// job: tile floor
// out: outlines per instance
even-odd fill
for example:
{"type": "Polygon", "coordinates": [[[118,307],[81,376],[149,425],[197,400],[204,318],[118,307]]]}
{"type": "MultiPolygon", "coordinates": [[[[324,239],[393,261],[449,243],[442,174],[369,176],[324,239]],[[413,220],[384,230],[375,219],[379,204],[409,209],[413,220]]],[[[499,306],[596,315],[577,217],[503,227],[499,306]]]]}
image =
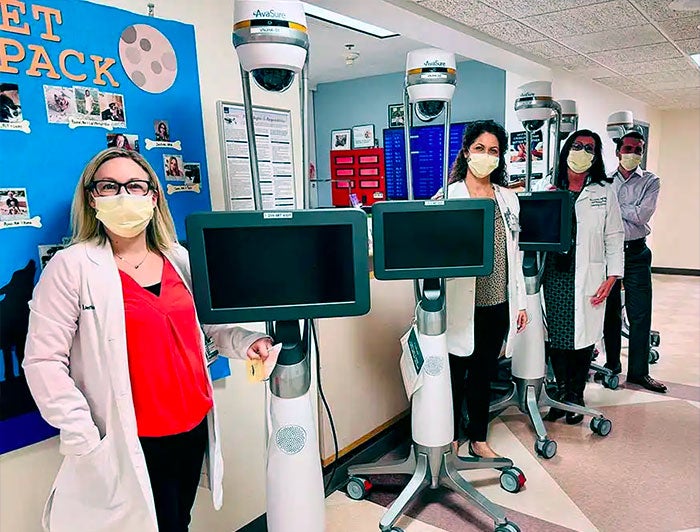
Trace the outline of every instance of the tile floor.
{"type": "MultiPolygon", "coordinates": [[[[700,354],[700,278],[656,275],[654,279],[654,301],[653,328],[661,332],[660,361],[651,367],[651,375],[670,386],[666,395],[650,393],[637,386],[622,384],[618,390],[607,390],[597,383],[589,383],[586,393],[587,404],[603,411],[614,424],[612,432],[606,439],[593,435],[586,424],[569,426],[561,422],[547,424],[548,433],[558,444],[558,454],[550,461],[535,457],[533,432],[526,417],[510,408],[491,424],[489,438],[496,452],[511,457],[528,478],[526,486],[519,494],[509,494],[499,487],[497,471],[470,472],[466,477],[486,496],[504,509],[509,519],[517,524],[523,532],[594,531],[677,532],[700,531],[700,354]]],[[[397,524],[407,532],[454,532],[493,531],[493,521],[458,496],[442,490],[428,491],[415,500],[397,524]]],[[[352,501],[341,492],[334,493],[327,500],[328,532],[377,531],[379,518],[405,485],[406,477],[375,478],[375,486],[367,501],[352,501]]]]}

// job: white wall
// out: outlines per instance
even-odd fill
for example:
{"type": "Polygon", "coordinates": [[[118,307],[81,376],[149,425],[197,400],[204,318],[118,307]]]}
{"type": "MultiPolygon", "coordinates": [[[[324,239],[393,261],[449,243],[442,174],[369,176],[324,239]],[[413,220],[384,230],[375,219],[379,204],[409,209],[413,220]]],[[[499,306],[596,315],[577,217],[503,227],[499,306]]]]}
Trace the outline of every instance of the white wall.
{"type": "MultiPolygon", "coordinates": [[[[232,376],[215,385],[215,396],[220,412],[224,458],[226,465],[224,507],[220,512],[214,512],[208,491],[200,490],[194,512],[192,532],[237,530],[265,511],[264,402],[264,387],[247,383],[242,362],[232,362],[232,376]]],[[[213,207],[220,210],[225,204],[216,116],[216,100],[242,102],[239,68],[231,40],[231,31],[233,19],[232,1],[210,0],[170,0],[156,3],[156,16],[194,24],[196,34],[206,148],[213,207]]],[[[0,530],[10,532],[39,532],[43,505],[59,464],[57,441],[53,439],[0,457],[0,530]]],[[[291,109],[295,136],[295,158],[298,174],[301,167],[301,132],[297,86],[281,95],[264,93],[254,88],[253,99],[256,104],[291,109]]],[[[147,2],[139,0],[100,0],[96,2],[145,14],[147,2]]],[[[301,182],[297,181],[297,193],[301,198],[301,182]]]]}
{"type": "Polygon", "coordinates": [[[660,121],[660,154],[657,172],[661,180],[661,190],[656,213],[652,221],[652,228],[654,236],[653,265],[659,267],[700,269],[700,110],[686,110],[662,111],[660,121]]]}

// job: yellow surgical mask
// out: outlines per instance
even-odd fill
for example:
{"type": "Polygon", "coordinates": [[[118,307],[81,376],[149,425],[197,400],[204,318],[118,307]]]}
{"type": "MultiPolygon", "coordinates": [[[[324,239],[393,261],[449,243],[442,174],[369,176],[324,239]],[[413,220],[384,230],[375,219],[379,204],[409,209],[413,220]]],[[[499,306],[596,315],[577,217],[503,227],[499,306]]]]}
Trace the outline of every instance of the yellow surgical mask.
{"type": "Polygon", "coordinates": [[[642,160],[642,156],[638,154],[632,153],[621,154],[620,164],[626,171],[631,171],[638,167],[642,160]]]}
{"type": "Polygon", "coordinates": [[[474,153],[469,153],[468,164],[469,168],[474,176],[478,178],[486,178],[499,166],[499,158],[488,154],[474,153]]]}
{"type": "Polygon", "coordinates": [[[567,166],[573,171],[577,173],[582,173],[591,168],[594,157],[594,155],[589,153],[584,150],[571,150],[567,158],[567,166]]]}
{"type": "Polygon", "coordinates": [[[101,196],[95,197],[96,218],[102,222],[106,228],[115,234],[124,238],[135,237],[145,230],[154,214],[154,204],[152,195],[138,196],[124,194],[113,196],[101,196]]]}

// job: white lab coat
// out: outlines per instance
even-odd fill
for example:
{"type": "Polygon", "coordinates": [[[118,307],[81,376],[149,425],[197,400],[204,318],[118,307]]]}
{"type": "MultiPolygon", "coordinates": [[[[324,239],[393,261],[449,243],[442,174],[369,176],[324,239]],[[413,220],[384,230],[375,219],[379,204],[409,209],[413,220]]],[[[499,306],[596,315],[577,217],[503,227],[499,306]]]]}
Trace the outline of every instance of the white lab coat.
{"type": "MultiPolygon", "coordinates": [[[[510,325],[506,343],[506,356],[510,356],[513,348],[512,340],[517,332],[517,321],[518,311],[526,309],[526,295],[524,278],[522,268],[522,257],[519,247],[519,232],[515,232],[510,229],[506,215],[508,211],[517,219],[520,210],[518,197],[512,190],[495,185],[495,196],[504,222],[506,233],[506,245],[508,268],[508,294],[510,325]]],[[[474,323],[475,289],[476,280],[472,277],[448,279],[446,292],[447,302],[447,336],[448,352],[457,356],[470,356],[474,349],[474,323]]],[[[465,181],[458,181],[448,186],[448,199],[464,199],[470,197],[465,181]]],[[[469,230],[466,228],[451,228],[452,231],[469,230]]]]}
{"type": "Polygon", "coordinates": [[[612,187],[606,183],[602,185],[593,183],[584,187],[575,204],[577,223],[577,232],[575,266],[575,328],[574,349],[581,349],[594,344],[602,339],[605,310],[605,302],[595,308],[590,301],[606,278],[610,276],[622,278],[624,274],[624,230],[618,201],[612,187]]]}
{"type": "MultiPolygon", "coordinates": [[[[156,514],[145,460],[138,437],[128,366],[123,298],[120,277],[109,245],[83,243],[74,245],[56,254],[48,264],[35,290],[30,306],[31,310],[25,357],[23,365],[29,387],[43,417],[60,431],[60,451],[64,457],[46,504],[42,521],[44,529],[53,532],[158,532],[156,514]]],[[[218,430],[217,414],[215,406],[208,415],[209,442],[205,466],[215,508],[220,508],[223,500],[223,463],[218,430]]],[[[231,325],[205,326],[205,331],[213,338],[222,355],[244,357],[248,347],[262,336],[231,325]]],[[[191,279],[187,251],[178,244],[165,254],[191,292],[191,279]]],[[[202,364],[206,366],[206,354],[202,351],[202,364]]]]}

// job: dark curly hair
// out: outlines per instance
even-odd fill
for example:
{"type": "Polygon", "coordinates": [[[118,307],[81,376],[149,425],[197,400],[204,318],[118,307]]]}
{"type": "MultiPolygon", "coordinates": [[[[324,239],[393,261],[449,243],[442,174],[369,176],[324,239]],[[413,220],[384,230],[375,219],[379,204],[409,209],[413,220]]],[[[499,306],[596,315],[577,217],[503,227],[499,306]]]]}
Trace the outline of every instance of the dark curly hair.
{"type": "Polygon", "coordinates": [[[505,159],[508,148],[508,137],[504,128],[499,124],[491,120],[481,120],[468,123],[465,129],[462,140],[462,146],[450,170],[449,183],[457,182],[465,179],[467,172],[468,166],[465,154],[467,154],[471,146],[480,135],[484,133],[491,133],[498,139],[499,147],[499,164],[495,170],[491,173],[490,178],[492,183],[502,186],[507,186],[508,178],[505,159]]]}
{"type": "Polygon", "coordinates": [[[601,186],[612,181],[607,178],[602,153],[602,142],[600,136],[596,133],[586,129],[582,129],[571,134],[567,139],[561,149],[559,156],[559,169],[558,182],[556,186],[561,189],[568,189],[568,167],[567,160],[572,146],[579,137],[590,137],[594,139],[595,143],[594,158],[591,167],[588,172],[587,183],[599,183],[601,186]]]}

